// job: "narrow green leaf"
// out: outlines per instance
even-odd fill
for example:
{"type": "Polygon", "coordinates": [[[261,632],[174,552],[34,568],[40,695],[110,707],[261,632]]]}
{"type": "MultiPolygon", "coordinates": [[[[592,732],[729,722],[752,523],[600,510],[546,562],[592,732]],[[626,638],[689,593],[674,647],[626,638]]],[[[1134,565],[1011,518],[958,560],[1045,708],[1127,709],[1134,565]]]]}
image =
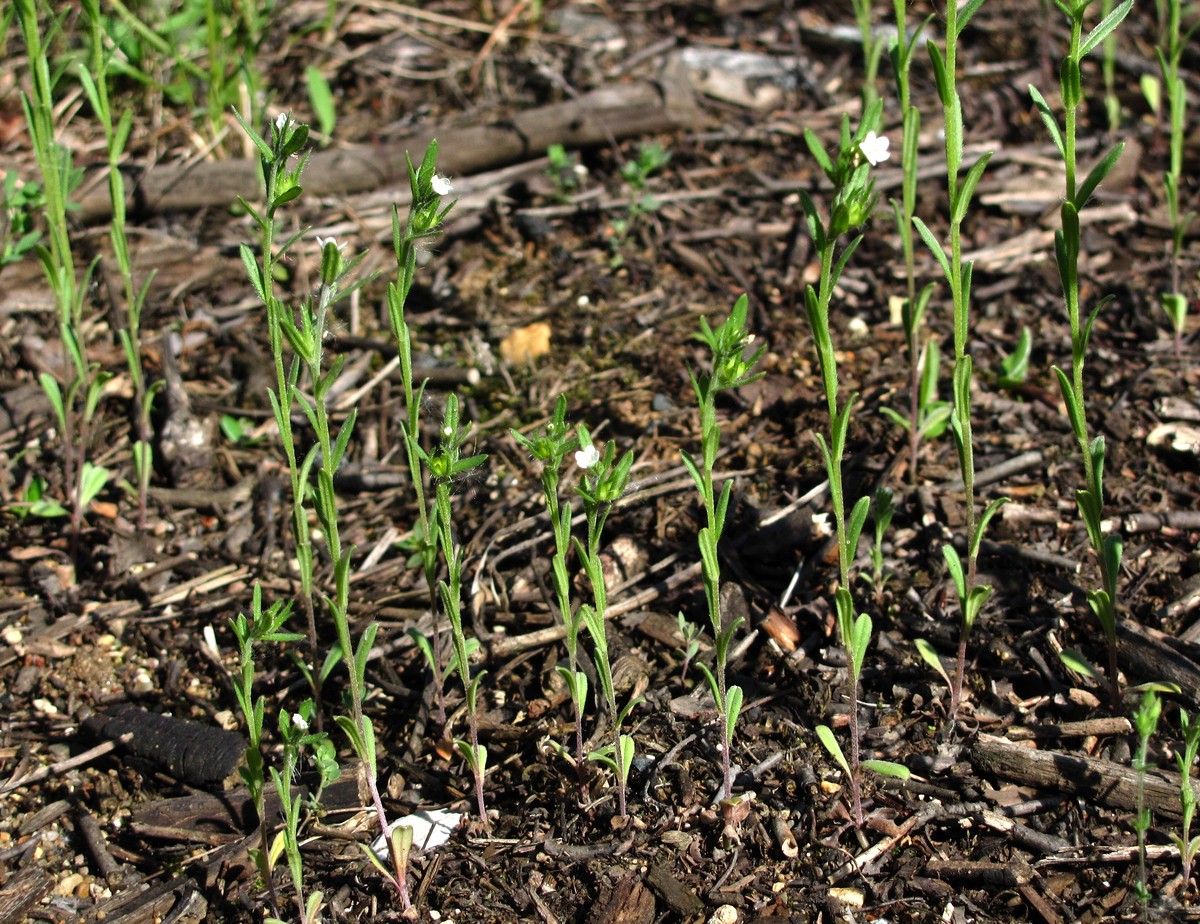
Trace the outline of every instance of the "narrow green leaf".
{"type": "Polygon", "coordinates": [[[1115,9],[1096,26],[1081,43],[1079,51],[1080,58],[1085,57],[1111,33],[1124,19],[1133,7],[1133,0],[1127,0],[1115,9]]]}
{"type": "Polygon", "coordinates": [[[927,45],[928,52],[934,73],[939,99],[944,108],[949,106],[952,92],[952,85],[946,73],[946,68],[942,52],[935,42],[930,41],[927,45]]]}
{"type": "Polygon", "coordinates": [[[1006,497],[1000,497],[991,501],[979,519],[971,545],[971,553],[974,558],[978,556],[984,534],[990,521],[1005,503],[1009,502],[1010,498],[1006,497]]]}
{"type": "Polygon", "coordinates": [[[846,541],[852,558],[856,555],[860,536],[866,522],[870,507],[870,499],[864,496],[857,501],[851,513],[848,523],[847,536],[846,541]]]}
{"type": "Polygon", "coordinates": [[[827,752],[849,777],[851,773],[849,765],[839,744],[831,729],[825,725],[818,725],[815,729],[818,738],[827,752]]]}
{"type": "MultiPolygon", "coordinates": [[[[914,215],[913,222],[923,240],[941,267],[948,283],[952,283],[952,274],[948,258],[941,244],[922,220],[914,215]]],[[[931,48],[936,47],[931,44],[931,48]]]]}
{"type": "Polygon", "coordinates": [[[834,178],[834,165],[817,135],[807,127],[804,132],[804,139],[811,154],[823,171],[832,182],[834,178]]]}
{"type": "Polygon", "coordinates": [[[305,70],[305,79],[308,90],[309,99],[320,126],[320,132],[328,138],[333,135],[336,122],[336,107],[332,91],[328,82],[321,70],[314,66],[308,66],[305,70]]]}
{"type": "Polygon", "coordinates": [[[894,762],[876,759],[867,759],[860,762],[861,767],[886,777],[907,781],[911,776],[911,772],[904,765],[894,762]]]}
{"type": "Polygon", "coordinates": [[[985,0],[969,0],[957,11],[957,35],[955,36],[956,40],[961,34],[970,20],[982,5],[985,0]]]}
{"type": "Polygon", "coordinates": [[[725,743],[727,747],[732,741],[735,733],[736,723],[743,705],[743,692],[739,685],[731,685],[726,692],[725,715],[725,743]]]}
{"type": "Polygon", "coordinates": [[[1059,381],[1061,391],[1069,420],[1073,431],[1078,439],[1084,439],[1086,435],[1086,425],[1082,409],[1079,405],[1067,374],[1057,366],[1051,367],[1059,381]]]}
{"type": "Polygon", "coordinates": [[[978,159],[971,167],[956,191],[951,221],[956,224],[961,223],[965,217],[976,187],[982,176],[992,156],[992,152],[987,152],[978,159]]]}
{"type": "Polygon", "coordinates": [[[901,415],[900,413],[888,407],[881,407],[880,412],[896,425],[907,432],[911,430],[912,425],[906,416],[901,415]]]}
{"type": "Polygon", "coordinates": [[[1094,165],[1077,191],[1074,200],[1075,209],[1080,210],[1084,207],[1096,189],[1109,173],[1118,161],[1124,149],[1124,142],[1120,142],[1112,148],[1094,165]]]}
{"type": "Polygon", "coordinates": [[[1099,672],[1082,653],[1072,648],[1064,648],[1059,653],[1060,662],[1071,671],[1081,676],[1100,681],[1102,676],[1099,672]]]}
{"type": "Polygon", "coordinates": [[[948,686],[952,683],[950,676],[940,656],[929,641],[923,638],[918,638],[913,642],[921,658],[941,676],[948,686]]]}
{"type": "Polygon", "coordinates": [[[960,557],[956,549],[948,543],[943,545],[943,556],[956,589],[956,593],[961,605],[965,604],[966,590],[965,574],[960,557]]]}

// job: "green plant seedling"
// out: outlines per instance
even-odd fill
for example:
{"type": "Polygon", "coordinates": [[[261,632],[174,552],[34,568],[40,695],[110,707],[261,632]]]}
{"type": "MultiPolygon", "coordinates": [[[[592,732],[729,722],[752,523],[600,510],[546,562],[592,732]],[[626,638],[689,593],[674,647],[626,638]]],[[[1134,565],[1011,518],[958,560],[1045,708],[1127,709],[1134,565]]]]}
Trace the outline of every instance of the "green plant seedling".
{"type": "Polygon", "coordinates": [[[622,249],[636,226],[647,216],[658,210],[659,200],[648,190],[648,182],[651,176],[669,163],[671,155],[659,143],[643,143],[639,148],[636,158],[627,161],[621,166],[620,175],[626,189],[627,201],[625,217],[610,222],[610,246],[613,252],[609,263],[615,268],[623,265],[622,249]]]}
{"type": "Polygon", "coordinates": [[[1112,298],[1102,298],[1086,318],[1081,317],[1079,268],[1080,238],[1080,213],[1122,154],[1123,144],[1113,146],[1095,163],[1081,182],[1077,181],[1076,133],[1077,112],[1083,101],[1083,87],[1080,69],[1083,58],[1109,37],[1132,8],[1132,0],[1126,0],[1104,17],[1087,35],[1083,35],[1083,19],[1093,0],[1074,0],[1057,4],[1071,22],[1070,42],[1060,70],[1060,92],[1064,111],[1061,125],[1041,93],[1031,85],[1029,89],[1032,100],[1063,161],[1066,175],[1065,194],[1060,210],[1061,229],[1055,232],[1055,253],[1071,334],[1072,358],[1070,375],[1055,365],[1054,369],[1084,466],[1084,487],[1076,492],[1077,504],[1093,550],[1100,560],[1101,586],[1087,592],[1088,603],[1105,633],[1109,651],[1108,679],[1111,707],[1120,707],[1121,695],[1117,672],[1117,589],[1122,549],[1121,538],[1103,533],[1103,468],[1105,445],[1103,437],[1089,438],[1085,409],[1084,370],[1087,347],[1097,315],[1112,298]]]}
{"type": "Polygon", "coordinates": [[[1002,388],[1013,390],[1018,390],[1025,385],[1028,375],[1030,358],[1032,351],[1032,335],[1029,327],[1023,327],[1019,336],[1018,343],[1011,353],[1004,356],[1001,360],[997,383],[1002,388]]]}
{"type": "Polygon", "coordinates": [[[1177,343],[1182,343],[1183,334],[1186,329],[1189,303],[1186,296],[1177,292],[1160,294],[1160,303],[1172,325],[1177,343]]]}
{"type": "MultiPolygon", "coordinates": [[[[940,371],[941,353],[936,338],[930,338],[917,354],[912,370],[915,377],[910,404],[910,416],[905,416],[888,407],[879,408],[884,415],[910,435],[910,476],[914,477],[917,470],[919,446],[923,441],[940,437],[949,428],[952,409],[951,403],[938,398],[938,384],[940,371]],[[913,419],[918,422],[914,428],[913,419]]],[[[917,301],[917,311],[910,310],[910,303],[906,302],[903,311],[904,324],[908,341],[914,345],[917,341],[920,319],[934,289],[931,283],[923,289],[917,301]]]]}
{"type": "Polygon", "coordinates": [[[887,139],[876,134],[882,115],[882,101],[877,99],[865,109],[860,125],[851,133],[849,117],[843,116],[836,158],[829,155],[813,131],[806,129],[805,140],[810,152],[835,189],[827,221],[822,217],[808,192],[802,189],[799,194],[809,231],[820,258],[818,287],[806,286],[805,307],[818,358],[827,405],[829,434],[815,434],[829,481],[838,548],[839,583],[834,592],[840,639],[851,663],[847,678],[847,698],[851,705],[849,729],[851,744],[849,764],[854,823],[863,824],[859,767],[858,687],[862,664],[871,637],[871,619],[865,614],[856,614],[850,588],[854,587],[851,570],[871,503],[866,496],[856,501],[847,517],[842,475],[842,466],[855,394],[839,407],[837,361],[829,319],[833,290],[862,236],[855,237],[839,255],[835,255],[839,238],[867,223],[878,200],[872,169],[889,157],[887,139]]]}
{"type": "Polygon", "coordinates": [[[677,650],[681,655],[682,661],[680,675],[680,684],[685,683],[688,668],[694,658],[699,651],[700,645],[699,638],[701,631],[699,626],[687,620],[683,613],[679,612],[677,616],[677,623],[682,639],[682,643],[677,650]]]}
{"type": "Polygon", "coordinates": [[[1133,760],[1133,768],[1137,776],[1136,799],[1136,811],[1133,823],[1137,836],[1138,856],[1138,877],[1135,887],[1135,893],[1140,904],[1145,907],[1151,899],[1146,877],[1146,836],[1151,824],[1151,814],[1145,803],[1145,779],[1149,768],[1148,751],[1150,738],[1155,734],[1161,714],[1162,704],[1156,692],[1149,690],[1144,695],[1134,717],[1134,724],[1138,745],[1136,754],[1133,760]]]}
{"type": "Polygon", "coordinates": [[[435,493],[431,522],[446,563],[446,579],[437,583],[439,599],[450,626],[453,649],[453,667],[457,671],[465,694],[469,729],[469,740],[454,740],[474,777],[476,802],[480,822],[486,830],[489,824],[483,786],[487,764],[487,749],[479,743],[478,724],[478,697],[481,681],[486,672],[481,671],[471,677],[470,660],[471,649],[464,631],[461,611],[462,573],[465,551],[455,539],[452,523],[451,487],[484,463],[488,457],[482,454],[463,456],[462,449],[470,437],[471,425],[460,417],[458,396],[452,392],[447,398],[438,447],[433,453],[419,450],[421,460],[427,468],[435,493]]]}
{"type": "Polygon", "coordinates": [[[267,643],[284,644],[303,639],[301,635],[289,632],[283,628],[289,618],[291,606],[279,600],[264,612],[260,585],[256,583],[253,588],[251,615],[249,619],[241,613],[229,621],[239,648],[239,671],[233,678],[234,692],[246,725],[249,742],[244,753],[244,764],[238,771],[247,788],[260,825],[260,846],[250,850],[250,855],[271,897],[272,906],[278,915],[278,904],[273,877],[273,869],[277,854],[271,850],[270,823],[265,807],[266,762],[263,746],[263,734],[266,698],[255,694],[254,681],[256,670],[255,647],[267,643]]]}
{"type": "MultiPolygon", "coordinates": [[[[919,453],[921,442],[926,438],[934,438],[944,431],[950,410],[937,408],[937,352],[927,351],[922,332],[922,321],[934,289],[932,282],[917,292],[913,224],[916,207],[921,111],[911,102],[910,83],[911,64],[919,40],[934,17],[930,15],[910,34],[907,24],[907,0],[893,0],[896,33],[888,48],[893,71],[902,120],[901,163],[902,175],[900,196],[890,200],[901,242],[905,268],[906,296],[903,303],[902,318],[910,369],[909,382],[909,423],[906,427],[909,439],[909,474],[912,485],[918,482],[919,453]]],[[[897,414],[892,419],[903,428],[905,419],[897,414]]]]}
{"type": "Polygon", "coordinates": [[[894,492],[886,486],[880,486],[876,492],[874,502],[871,507],[871,516],[874,532],[874,539],[871,549],[872,572],[871,580],[875,590],[877,606],[882,606],[883,594],[890,574],[885,573],[883,544],[886,533],[891,524],[895,511],[893,500],[894,492]]]}
{"type": "Polygon", "coordinates": [[[308,66],[305,70],[305,78],[309,99],[321,133],[327,139],[332,139],[336,125],[336,105],[333,93],[328,81],[321,69],[315,66],[308,66]]]}
{"type": "Polygon", "coordinates": [[[400,897],[403,911],[411,908],[411,899],[407,882],[407,872],[413,844],[413,827],[406,825],[395,825],[391,829],[387,842],[392,860],[392,869],[389,870],[371,845],[360,844],[369,861],[384,878],[392,882],[400,897]]]}
{"type": "Polygon", "coordinates": [[[1190,716],[1185,710],[1180,709],[1180,723],[1184,744],[1183,750],[1176,753],[1176,761],[1181,776],[1180,795],[1181,817],[1179,834],[1172,834],[1172,839],[1180,851],[1181,869],[1185,895],[1190,886],[1195,859],[1200,849],[1200,835],[1192,835],[1191,830],[1197,803],[1197,797],[1192,775],[1192,770],[1200,753],[1200,716],[1190,716]]]}
{"type": "Polygon", "coordinates": [[[919,638],[914,641],[914,645],[923,660],[940,675],[947,685],[948,690],[953,684],[952,676],[953,667],[947,667],[947,663],[937,652],[931,643],[923,638],[919,638]]]}
{"type": "Polygon", "coordinates": [[[514,440],[540,463],[542,488],[555,540],[555,547],[551,563],[551,579],[559,615],[564,627],[568,664],[557,668],[571,695],[575,726],[575,755],[572,761],[577,770],[581,791],[586,784],[584,761],[583,715],[586,709],[588,684],[587,675],[579,669],[578,637],[582,623],[579,611],[572,611],[567,564],[567,559],[571,546],[572,509],[570,503],[561,504],[559,496],[560,473],[566,454],[574,452],[577,463],[586,470],[585,462],[599,461],[594,446],[591,452],[581,451],[579,437],[571,434],[566,422],[567,399],[565,395],[558,398],[553,415],[541,431],[529,437],[515,430],[509,430],[514,440]]]}
{"type": "Polygon", "coordinates": [[[713,474],[719,449],[720,429],[716,412],[716,397],[720,392],[734,389],[758,379],[761,374],[753,371],[766,349],[762,345],[748,357],[754,338],[746,329],[749,299],[743,294],[736,302],[728,318],[714,329],[703,316],[695,339],[707,346],[711,355],[711,371],[698,373],[689,369],[689,376],[700,410],[701,453],[699,459],[684,451],[682,459],[700,494],[705,520],[698,534],[701,570],[715,652],[713,669],[698,665],[707,680],[717,708],[722,735],[722,798],[732,800],[732,767],[730,754],[737,715],[728,711],[735,705],[740,709],[741,691],[728,686],[726,676],[729,649],[741,619],[725,622],[721,606],[718,546],[723,533],[733,486],[732,481],[725,481],[718,495],[713,474]]]}
{"type": "Polygon", "coordinates": [[[281,712],[279,716],[279,730],[283,745],[283,769],[272,767],[270,771],[281,806],[284,822],[281,837],[295,896],[297,911],[303,924],[318,924],[320,910],[323,904],[323,893],[316,891],[306,895],[304,880],[304,868],[300,845],[301,810],[305,802],[292,788],[292,780],[299,770],[306,749],[311,748],[314,754],[314,762],[321,773],[321,787],[335,780],[339,773],[334,746],[325,733],[309,730],[314,718],[315,708],[311,699],[305,701],[296,713],[281,712]]]}
{"type": "Polygon", "coordinates": [[[263,438],[254,435],[255,425],[253,421],[243,417],[239,417],[229,414],[222,414],[219,420],[219,425],[221,432],[225,439],[235,446],[242,447],[251,447],[259,445],[263,442],[263,438]]]}
{"type": "Polygon", "coordinates": [[[40,242],[42,235],[36,226],[35,219],[45,205],[45,197],[39,184],[35,182],[22,183],[16,169],[9,169],[5,174],[3,188],[3,217],[0,221],[0,266],[18,262],[40,242]]]}
{"type": "MultiPolygon", "coordinates": [[[[593,603],[580,605],[578,617],[593,643],[593,659],[612,728],[612,742],[588,757],[606,764],[614,770],[617,781],[618,815],[627,816],[626,792],[634,745],[633,739],[621,731],[629,714],[642,700],[637,699],[618,709],[607,638],[607,586],[599,549],[602,531],[613,506],[626,491],[634,458],[633,450],[628,450],[617,462],[615,442],[609,441],[601,453],[593,443],[588,427],[581,425],[576,429],[580,446],[575,459],[585,473],[576,490],[583,503],[587,529],[586,543],[572,536],[573,544],[592,589],[593,603]]],[[[587,692],[578,675],[569,682],[587,692]]]]}
{"type": "Polygon", "coordinates": [[[583,180],[587,175],[587,168],[581,163],[576,155],[567,151],[562,144],[551,144],[547,149],[548,166],[545,172],[554,189],[554,197],[557,201],[566,202],[581,189],[583,180]]]}
{"type": "Polygon", "coordinates": [[[1183,155],[1188,90],[1181,71],[1183,48],[1190,47],[1199,24],[1193,24],[1185,33],[1182,23],[1183,0],[1159,0],[1160,19],[1163,23],[1163,34],[1156,49],[1162,88],[1165,92],[1169,121],[1169,163],[1163,177],[1171,228],[1171,291],[1162,295],[1162,304],[1174,328],[1176,358],[1182,361],[1182,338],[1186,323],[1187,298],[1181,295],[1180,259],[1186,234],[1196,216],[1194,212],[1182,212],[1180,206],[1181,186],[1184,182],[1183,155]]]}
{"type": "MultiPolygon", "coordinates": [[[[831,728],[823,724],[817,726],[815,730],[819,740],[829,755],[838,765],[850,780],[854,775],[848,761],[831,728]]],[[[911,778],[911,771],[903,765],[895,762],[877,759],[866,759],[859,762],[859,767],[885,777],[906,781],[911,778]]]]}

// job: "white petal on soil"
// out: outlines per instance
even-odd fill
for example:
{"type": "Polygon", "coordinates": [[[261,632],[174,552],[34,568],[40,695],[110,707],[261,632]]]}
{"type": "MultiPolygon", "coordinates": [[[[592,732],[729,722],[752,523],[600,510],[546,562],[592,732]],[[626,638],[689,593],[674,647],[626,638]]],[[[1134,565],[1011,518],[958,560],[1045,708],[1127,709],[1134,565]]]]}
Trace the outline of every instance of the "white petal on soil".
{"type": "MultiPolygon", "coordinates": [[[[400,826],[410,827],[413,831],[412,849],[416,854],[435,849],[446,843],[463,818],[463,814],[437,809],[428,811],[419,811],[409,816],[392,821],[389,826],[389,832],[400,826]]],[[[381,835],[372,843],[372,849],[382,858],[389,857],[389,846],[388,839],[381,835]]]]}

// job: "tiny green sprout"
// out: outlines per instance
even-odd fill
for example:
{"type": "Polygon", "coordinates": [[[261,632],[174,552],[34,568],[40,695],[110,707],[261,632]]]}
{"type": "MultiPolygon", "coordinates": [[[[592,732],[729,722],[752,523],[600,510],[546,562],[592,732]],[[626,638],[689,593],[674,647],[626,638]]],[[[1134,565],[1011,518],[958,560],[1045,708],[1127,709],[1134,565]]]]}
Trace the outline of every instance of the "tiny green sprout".
{"type": "Polygon", "coordinates": [[[1139,86],[1146,103],[1151,112],[1157,117],[1161,109],[1162,103],[1162,80],[1156,75],[1148,72],[1140,75],[1139,86]]]}
{"type": "Polygon", "coordinates": [[[1019,390],[1026,382],[1028,376],[1030,360],[1032,349],[1032,335],[1030,330],[1027,326],[1022,328],[1017,344],[1012,352],[1001,358],[997,383],[1000,387],[1009,390],[1019,390]]]}
{"type": "Polygon", "coordinates": [[[1183,334],[1187,326],[1188,300],[1186,296],[1178,292],[1161,293],[1159,302],[1171,323],[1177,342],[1181,342],[1183,334]]]}
{"type": "Polygon", "coordinates": [[[611,221],[609,242],[612,253],[610,263],[614,268],[623,265],[621,251],[634,229],[645,216],[654,213],[659,207],[658,199],[648,190],[648,182],[651,176],[669,163],[671,156],[659,143],[643,143],[639,148],[636,158],[627,161],[620,167],[620,176],[626,187],[627,202],[625,217],[611,221]]]}
{"type": "Polygon", "coordinates": [[[872,571],[871,580],[875,590],[877,606],[882,606],[883,594],[890,575],[885,573],[883,544],[886,533],[891,524],[895,511],[893,500],[894,493],[890,487],[882,486],[876,490],[874,502],[871,507],[871,516],[873,523],[874,539],[871,551],[872,571]]]}
{"type": "Polygon", "coordinates": [[[20,518],[31,516],[50,519],[69,516],[69,512],[62,504],[55,500],[47,494],[48,487],[46,479],[42,476],[38,475],[32,478],[23,495],[21,503],[11,505],[7,510],[20,518]]]}
{"type": "Polygon", "coordinates": [[[554,198],[560,201],[566,201],[581,188],[583,180],[587,175],[587,169],[574,153],[569,153],[562,144],[554,143],[547,148],[547,157],[549,164],[545,172],[554,189],[554,198]]]}
{"type": "MultiPolygon", "coordinates": [[[[938,383],[941,359],[940,349],[936,339],[930,338],[920,351],[913,369],[916,379],[911,394],[914,399],[911,410],[919,424],[914,428],[911,417],[904,416],[891,408],[884,407],[880,409],[883,414],[910,435],[910,464],[915,472],[917,456],[913,447],[918,447],[925,439],[935,439],[943,435],[950,425],[952,407],[950,403],[938,398],[938,383]]],[[[927,301],[933,286],[927,286],[922,292],[921,299],[927,301]]],[[[915,342],[916,333],[908,335],[911,342],[915,342]]]]}
{"type": "Polygon", "coordinates": [[[1187,232],[1196,217],[1195,212],[1183,212],[1180,207],[1181,191],[1185,182],[1184,156],[1188,90],[1181,67],[1184,49],[1193,45],[1193,39],[1200,24],[1194,24],[1185,31],[1183,23],[1183,0],[1159,0],[1158,11],[1163,31],[1156,51],[1161,82],[1160,97],[1164,92],[1169,116],[1169,161],[1163,179],[1172,234],[1170,257],[1171,272],[1170,291],[1162,296],[1162,306],[1173,324],[1176,358],[1182,362],[1182,337],[1186,323],[1187,299],[1182,295],[1181,276],[1181,257],[1187,232]]]}
{"type": "Polygon", "coordinates": [[[952,685],[951,672],[953,668],[948,668],[945,661],[927,639],[919,638],[913,641],[920,657],[942,677],[949,689],[952,685]]]}
{"type": "Polygon", "coordinates": [[[35,217],[44,206],[45,198],[39,183],[31,182],[21,183],[16,169],[9,169],[5,174],[3,188],[3,213],[0,217],[0,266],[18,262],[39,243],[42,236],[35,223],[35,217]]]}
{"type": "Polygon", "coordinates": [[[386,867],[383,860],[369,844],[358,844],[368,859],[380,874],[396,888],[401,904],[402,911],[408,911],[412,906],[407,880],[407,874],[413,843],[413,829],[410,825],[394,824],[391,829],[386,842],[392,862],[392,870],[386,867]]]}
{"type": "Polygon", "coordinates": [[[219,420],[220,431],[228,442],[239,447],[253,447],[263,442],[263,437],[256,437],[253,432],[255,425],[253,421],[247,418],[239,417],[229,414],[222,414],[219,420]]]}
{"type": "Polygon", "coordinates": [[[305,81],[308,91],[309,100],[320,127],[320,131],[327,143],[333,136],[336,125],[336,105],[334,95],[329,83],[320,68],[312,65],[305,68],[305,81]]]}
{"type": "Polygon", "coordinates": [[[677,615],[677,623],[683,643],[676,649],[682,654],[682,662],[680,674],[680,682],[685,684],[688,668],[700,647],[699,637],[701,631],[699,626],[688,620],[680,611],[677,615]]]}

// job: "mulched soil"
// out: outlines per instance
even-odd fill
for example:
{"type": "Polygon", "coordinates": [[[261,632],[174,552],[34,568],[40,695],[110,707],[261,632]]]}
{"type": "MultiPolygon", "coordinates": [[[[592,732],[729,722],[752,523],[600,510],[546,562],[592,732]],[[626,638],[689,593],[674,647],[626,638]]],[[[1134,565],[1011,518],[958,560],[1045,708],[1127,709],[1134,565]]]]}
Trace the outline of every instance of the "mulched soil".
{"type": "MultiPolygon", "coordinates": [[[[1106,664],[1105,645],[1083,598],[1097,571],[1073,502],[1083,475],[1050,366],[1069,363],[1069,339],[1051,251],[1062,179],[1025,88],[1056,89],[1063,17],[1030,0],[989,0],[964,34],[960,60],[969,152],[995,151],[964,234],[976,264],[971,347],[978,371],[975,430],[981,501],[1008,495],[980,561],[996,591],[971,639],[968,698],[957,724],[947,722],[948,691],[912,646],[922,636],[950,657],[959,620],[940,551],[963,523],[950,437],[925,445],[914,485],[903,438],[878,409],[904,406],[908,358],[889,304],[904,288],[896,227],[883,208],[847,269],[833,310],[843,396],[859,393],[845,460],[850,498],[892,485],[898,511],[885,547],[887,587],[857,593],[878,630],[862,679],[864,751],[911,767],[907,784],[867,779],[868,825],[851,824],[842,775],[814,738],[817,723],[846,727],[845,667],[829,605],[836,568],[815,517],[828,509],[815,433],[828,426],[801,291],[815,270],[795,191],[823,187],[800,136],[809,126],[831,145],[842,112],[858,112],[859,52],[850,11],[760,0],[598,5],[547,2],[541,31],[498,5],[484,30],[475,5],[439,1],[411,14],[380,4],[345,5],[332,41],[304,31],[326,4],[291,3],[263,60],[274,103],[307,118],[302,68],[318,63],[339,94],[338,142],[404,147],[414,131],[442,136],[663,73],[685,51],[731,50],[788,63],[775,78],[723,80],[764,105],[713,96],[718,65],[685,76],[702,120],[686,130],[611,139],[578,152],[588,172],[579,196],[558,202],[537,148],[505,172],[453,177],[464,197],[421,270],[409,309],[421,367],[434,373],[426,421],[435,428],[447,386],[460,392],[487,466],[455,491],[456,525],[467,547],[469,621],[483,645],[482,735],[491,755],[489,833],[464,825],[443,848],[415,858],[410,879],[421,921],[701,922],[729,904],[743,921],[1100,921],[1138,918],[1130,766],[1132,696],[1114,713],[1102,687],[1060,666],[1063,646],[1106,664]],[[614,558],[612,652],[623,689],[646,697],[632,717],[637,748],[627,820],[616,819],[611,779],[592,767],[586,794],[550,743],[569,741],[561,645],[534,633],[554,625],[547,595],[549,538],[534,467],[508,432],[538,426],[564,392],[572,420],[637,453],[633,489],[606,529],[614,558]],[[679,451],[697,449],[697,415],[686,371],[706,361],[693,336],[700,317],[721,321],[740,292],[750,294],[751,328],[767,347],[764,379],[722,400],[722,475],[737,479],[722,555],[729,609],[747,616],[730,670],[748,702],[734,746],[738,790],[756,793],[747,817],[733,827],[714,801],[721,766],[716,729],[695,668],[683,673],[674,614],[706,622],[695,540],[701,515],[679,451]],[[661,202],[611,264],[609,238],[623,198],[618,170],[643,141],[664,144],[672,160],[650,183],[661,202]],[[1026,326],[1034,341],[1027,384],[1002,390],[995,372],[1026,326]],[[548,326],[550,351],[532,358],[501,355],[506,337],[548,326]]],[[[256,579],[268,600],[292,598],[285,480],[264,390],[269,345],[236,249],[255,234],[226,197],[205,205],[134,213],[138,266],[159,265],[144,325],[151,378],[171,383],[156,423],[163,443],[145,525],[128,493],[105,491],[75,545],[64,522],[3,514],[0,683],[0,921],[256,920],[266,905],[246,855],[257,831],[235,789],[184,782],[181,768],[112,745],[122,704],[235,730],[230,617],[247,609],[256,579]],[[201,423],[199,451],[170,459],[169,438],[186,418],[201,423]],[[234,445],[216,431],[222,413],[247,419],[261,438],[234,445]],[[204,627],[213,626],[223,660],[203,646],[204,627]]],[[[1128,148],[1084,227],[1085,304],[1114,295],[1097,320],[1087,372],[1092,427],[1109,441],[1107,512],[1124,537],[1122,669],[1129,684],[1171,677],[1182,685],[1151,748],[1151,763],[1174,770],[1178,705],[1198,709],[1197,380],[1194,339],[1178,359],[1157,298],[1168,279],[1164,127],[1144,108],[1138,77],[1154,71],[1154,5],[1142,3],[1121,29],[1117,70],[1128,148]]],[[[415,519],[398,439],[402,390],[388,378],[357,395],[358,425],[342,480],[343,540],[356,547],[351,598],[356,627],[381,626],[368,677],[387,805],[393,815],[436,806],[472,812],[469,775],[438,735],[425,668],[405,629],[429,623],[427,587],[398,544],[415,519]]],[[[59,354],[55,312],[33,259],[1,271],[4,501],[12,505],[40,472],[57,492],[62,445],[35,379],[59,354]]],[[[311,884],[324,890],[336,920],[396,920],[397,902],[352,842],[374,836],[348,775],[305,845],[311,884]]],[[[103,219],[72,228],[82,251],[101,255],[89,352],[114,378],[91,455],[131,480],[131,432],[103,219]]],[[[389,204],[407,204],[404,182],[301,199],[293,220],[367,252],[363,269],[389,272],[389,204]]],[[[1148,920],[1183,919],[1196,887],[1179,879],[1176,782],[1155,774],[1148,920]]],[[[382,279],[367,285],[334,344],[358,388],[387,361],[382,279]]],[[[924,55],[917,55],[914,93],[925,114],[919,211],[939,235],[946,226],[936,97],[924,55]]],[[[147,174],[197,154],[196,140],[168,115],[141,108],[130,159],[147,174]]],[[[17,94],[26,69],[1,79],[5,157],[34,176],[17,94]]],[[[304,683],[282,658],[259,676],[271,708],[295,707],[304,683]]],[[[1084,157],[1108,146],[1094,61],[1084,76],[1097,97],[1080,129],[1084,157]]],[[[81,116],[68,136],[81,165],[101,162],[100,139],[81,116]]],[[[317,272],[315,248],[299,246],[286,285],[300,298],[317,272]]],[[[939,290],[928,323],[949,343],[949,306],[939,290]]],[[[1192,294],[1200,255],[1193,230],[1181,265],[1192,294]]],[[[1200,168],[1193,107],[1184,175],[1200,168]]],[[[1196,46],[1184,57],[1193,100],[1200,99],[1196,46]]],[[[460,696],[450,687],[453,731],[466,729],[460,696]]],[[[878,172],[884,196],[896,194],[894,161],[878,172]]],[[[939,278],[933,259],[918,251],[922,279],[939,278]]],[[[444,147],[444,161],[487,155],[444,147]]],[[[21,61],[20,41],[10,34],[6,60],[21,61]]],[[[200,736],[209,756],[229,740],[200,736]]],[[[135,738],[153,725],[132,713],[135,738]]]]}

